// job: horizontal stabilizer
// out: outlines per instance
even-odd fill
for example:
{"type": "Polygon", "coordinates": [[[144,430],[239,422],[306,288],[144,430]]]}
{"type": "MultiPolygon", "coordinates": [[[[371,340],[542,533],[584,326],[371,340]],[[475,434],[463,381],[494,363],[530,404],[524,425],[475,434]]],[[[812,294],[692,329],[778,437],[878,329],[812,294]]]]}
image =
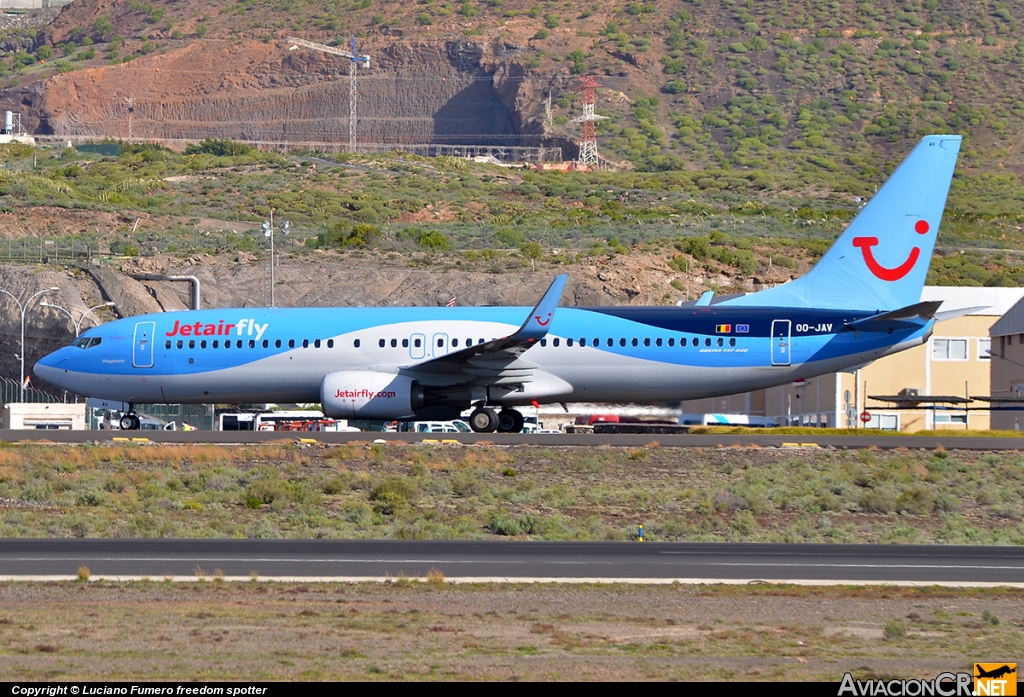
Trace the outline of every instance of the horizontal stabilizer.
{"type": "Polygon", "coordinates": [[[857,331],[886,331],[890,328],[894,328],[898,325],[910,322],[915,323],[926,322],[934,318],[943,301],[924,301],[899,309],[874,315],[847,323],[848,327],[857,331]]]}
{"type": "Polygon", "coordinates": [[[937,323],[951,320],[983,310],[989,309],[990,306],[977,306],[975,307],[959,308],[935,313],[934,318],[937,323]]]}

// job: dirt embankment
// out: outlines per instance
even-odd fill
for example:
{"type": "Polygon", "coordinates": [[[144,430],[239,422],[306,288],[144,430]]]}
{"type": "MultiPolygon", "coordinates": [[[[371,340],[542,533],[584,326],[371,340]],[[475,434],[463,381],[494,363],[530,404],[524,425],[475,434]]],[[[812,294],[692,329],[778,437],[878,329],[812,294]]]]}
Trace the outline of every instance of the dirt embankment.
{"type": "MultiPolygon", "coordinates": [[[[33,90],[23,90],[19,98],[31,107],[23,117],[25,127],[32,132],[65,136],[128,136],[127,98],[133,98],[132,137],[166,139],[224,138],[271,142],[347,142],[349,133],[349,78],[346,58],[305,49],[291,50],[287,41],[210,40],[188,43],[114,66],[98,66],[54,76],[33,90]]],[[[516,48],[484,40],[478,43],[393,40],[364,49],[372,54],[371,66],[358,72],[358,138],[363,143],[469,143],[497,146],[556,144],[561,141],[544,136],[542,108],[534,86],[522,79],[522,67],[510,62],[516,48]]]]}

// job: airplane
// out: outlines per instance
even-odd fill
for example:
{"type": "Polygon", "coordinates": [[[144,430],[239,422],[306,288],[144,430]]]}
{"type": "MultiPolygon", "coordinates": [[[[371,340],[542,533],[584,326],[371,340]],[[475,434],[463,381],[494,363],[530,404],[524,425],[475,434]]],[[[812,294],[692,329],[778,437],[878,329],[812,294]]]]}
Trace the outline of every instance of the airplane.
{"type": "Polygon", "coordinates": [[[931,135],[923,138],[807,275],[753,294],[715,298],[709,293],[683,306],[557,307],[568,276],[557,276],[535,307],[390,307],[215,309],[162,313],[123,318],[89,330],[73,343],[41,359],[34,367],[37,377],[99,404],[119,403],[122,429],[139,428],[133,405],[148,403],[321,403],[324,415],[340,419],[395,420],[448,420],[471,408],[470,424],[475,432],[521,432],[524,420],[518,406],[572,402],[665,402],[741,393],[853,368],[926,342],[936,322],[970,311],[937,312],[941,303],[920,300],[961,142],[960,135],[931,135]]]}

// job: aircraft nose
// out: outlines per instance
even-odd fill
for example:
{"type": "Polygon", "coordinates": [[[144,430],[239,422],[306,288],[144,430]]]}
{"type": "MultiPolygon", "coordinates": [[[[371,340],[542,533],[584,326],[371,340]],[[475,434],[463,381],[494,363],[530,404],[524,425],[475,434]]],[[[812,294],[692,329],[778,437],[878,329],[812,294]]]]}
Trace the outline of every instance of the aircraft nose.
{"type": "Polygon", "coordinates": [[[66,362],[66,356],[61,356],[61,351],[59,351],[48,355],[36,362],[33,368],[34,374],[39,378],[54,385],[61,385],[58,376],[63,372],[62,364],[66,362]]]}

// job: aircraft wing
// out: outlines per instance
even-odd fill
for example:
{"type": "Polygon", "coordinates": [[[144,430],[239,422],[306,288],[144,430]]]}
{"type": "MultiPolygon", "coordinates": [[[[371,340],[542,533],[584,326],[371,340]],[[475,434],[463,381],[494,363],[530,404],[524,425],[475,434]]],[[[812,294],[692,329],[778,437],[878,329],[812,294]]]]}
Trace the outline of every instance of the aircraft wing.
{"type": "Polygon", "coordinates": [[[553,281],[544,295],[517,331],[508,336],[462,349],[431,360],[408,367],[403,372],[413,375],[427,385],[454,385],[474,382],[482,385],[519,384],[532,381],[534,369],[540,366],[520,358],[526,351],[546,336],[568,277],[560,274],[553,281]]]}

